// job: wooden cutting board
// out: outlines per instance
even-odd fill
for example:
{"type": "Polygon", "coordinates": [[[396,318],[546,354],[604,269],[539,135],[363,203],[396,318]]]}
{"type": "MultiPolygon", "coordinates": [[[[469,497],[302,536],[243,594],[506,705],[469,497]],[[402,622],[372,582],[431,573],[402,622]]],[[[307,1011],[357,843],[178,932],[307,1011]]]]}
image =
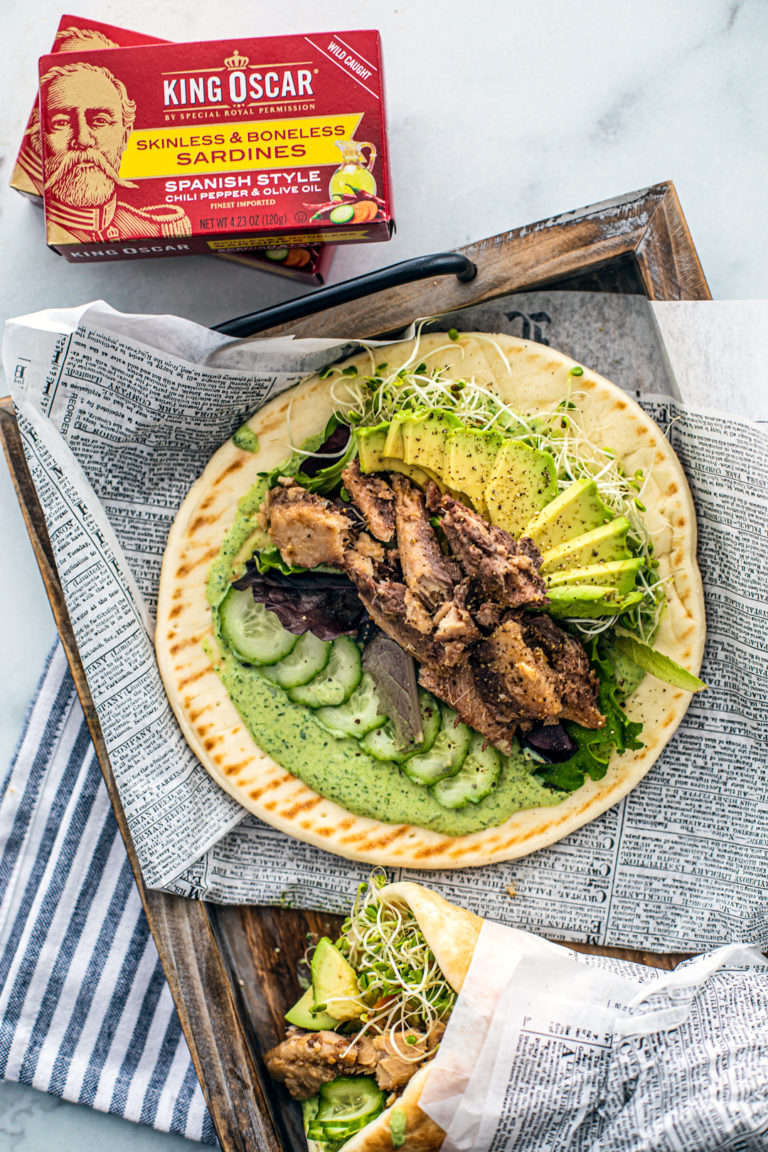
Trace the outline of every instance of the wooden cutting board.
{"type": "MultiPolygon", "coordinates": [[[[145,888],[67,612],[41,508],[25,460],[10,401],[0,401],[0,433],[19,500],[148,920],[217,1132],[224,1152],[302,1152],[306,1147],[297,1106],[264,1072],[260,1054],[283,1037],[284,1013],[297,997],[296,966],[305,951],[307,935],[335,934],[341,918],[297,909],[223,906],[191,901],[145,888]]],[[[393,333],[420,316],[462,308],[512,293],[542,288],[643,295],[653,300],[703,300],[711,297],[672,183],[665,183],[487,239],[458,250],[477,264],[477,276],[467,284],[454,277],[437,277],[381,291],[262,332],[269,337],[289,330],[299,336],[373,336],[393,333]]],[[[672,969],[682,956],[574,945],[581,951],[614,956],[672,969]]]]}

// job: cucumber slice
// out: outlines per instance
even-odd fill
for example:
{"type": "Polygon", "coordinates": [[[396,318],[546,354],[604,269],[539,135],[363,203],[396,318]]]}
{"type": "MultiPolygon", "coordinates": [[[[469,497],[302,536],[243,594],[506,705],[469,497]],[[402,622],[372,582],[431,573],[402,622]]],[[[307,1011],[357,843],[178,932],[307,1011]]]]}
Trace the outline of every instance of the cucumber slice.
{"type": "Polygon", "coordinates": [[[337,207],[332,209],[329,214],[330,221],[336,224],[346,223],[352,220],[354,213],[354,209],[352,205],[346,204],[341,204],[337,207]]]}
{"type": "Polygon", "coordinates": [[[222,635],[233,653],[243,662],[256,665],[271,665],[287,656],[297,644],[298,637],[284,629],[277,616],[266,609],[263,604],[255,602],[250,591],[230,588],[219,607],[219,616],[222,635]]]}
{"type": "Polygon", "coordinates": [[[436,700],[427,691],[419,690],[419,701],[424,738],[421,744],[402,747],[398,742],[394,728],[390,721],[365,735],[361,742],[361,747],[370,755],[379,760],[401,763],[411,756],[427,752],[433,747],[441,726],[441,713],[436,700]]]}
{"type": "Polygon", "coordinates": [[[390,720],[385,724],[367,733],[360,741],[361,747],[364,751],[376,759],[382,761],[393,761],[399,762],[404,758],[403,751],[396,743],[396,735],[390,720]]]}
{"type": "Polygon", "coordinates": [[[333,735],[361,737],[384,724],[387,718],[379,713],[380,701],[373,678],[368,673],[364,673],[361,682],[346,702],[338,707],[324,707],[316,710],[315,716],[333,735]]]}
{"type": "Polygon", "coordinates": [[[332,641],[330,657],[324,670],[307,683],[289,690],[288,695],[293,702],[313,708],[337,707],[345,702],[359,685],[362,678],[362,667],[360,650],[355,642],[349,637],[343,636],[332,641]]]}
{"type": "Polygon", "coordinates": [[[302,1118],[305,1131],[306,1133],[309,1124],[314,1120],[319,1106],[319,1100],[318,1096],[314,1096],[301,1102],[302,1118]]]}
{"type": "Polygon", "coordinates": [[[313,1123],[325,1128],[329,1125],[350,1127],[360,1121],[366,1123],[384,1109],[385,1092],[379,1089],[374,1079],[369,1077],[354,1076],[352,1077],[339,1077],[323,1085],[320,1090],[318,1111],[313,1123]]]}
{"type": "Polygon", "coordinates": [[[490,745],[483,747],[486,738],[474,733],[467,757],[456,775],[439,781],[430,788],[431,795],[444,807],[451,809],[457,809],[480,802],[493,790],[501,774],[502,762],[501,754],[490,745]]]}
{"type": "Polygon", "coordinates": [[[319,1105],[319,1099],[317,1095],[301,1102],[302,1115],[305,1122],[305,1126],[315,1118],[319,1105]]]}
{"type": "Polygon", "coordinates": [[[458,773],[468,753],[473,733],[471,729],[461,722],[457,723],[457,715],[451,708],[442,707],[441,726],[434,744],[428,752],[418,754],[409,758],[401,764],[402,771],[409,779],[418,784],[431,785],[445,778],[458,773]]]}
{"type": "Polygon", "coordinates": [[[344,1142],[351,1136],[365,1127],[376,1114],[369,1117],[364,1117],[354,1121],[323,1124],[316,1121],[309,1122],[306,1133],[309,1140],[324,1143],[332,1143],[335,1147],[344,1142]]]}
{"type": "Polygon", "coordinates": [[[420,747],[416,750],[420,753],[426,753],[433,747],[441,728],[442,718],[440,707],[436,699],[429,693],[420,689],[418,694],[423,733],[423,738],[420,747]]]}
{"type": "Polygon", "coordinates": [[[284,658],[277,663],[262,668],[262,674],[272,682],[287,690],[307,683],[325,669],[329,660],[332,646],[330,642],[323,641],[309,632],[300,636],[293,650],[284,658]]]}

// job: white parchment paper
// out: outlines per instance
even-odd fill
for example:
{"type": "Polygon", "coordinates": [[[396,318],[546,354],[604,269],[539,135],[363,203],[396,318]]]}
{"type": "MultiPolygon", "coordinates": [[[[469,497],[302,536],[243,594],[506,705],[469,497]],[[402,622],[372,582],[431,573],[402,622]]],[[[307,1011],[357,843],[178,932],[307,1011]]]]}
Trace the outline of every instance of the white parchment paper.
{"type": "Polygon", "coordinates": [[[584,956],[525,933],[486,920],[463,987],[420,1098],[419,1106],[447,1132],[441,1152],[606,1152],[618,1149],[639,1152],[699,1152],[729,1148],[764,1149],[768,1118],[768,965],[758,951],[735,943],[686,963],[671,973],[602,957],[584,956]]]}

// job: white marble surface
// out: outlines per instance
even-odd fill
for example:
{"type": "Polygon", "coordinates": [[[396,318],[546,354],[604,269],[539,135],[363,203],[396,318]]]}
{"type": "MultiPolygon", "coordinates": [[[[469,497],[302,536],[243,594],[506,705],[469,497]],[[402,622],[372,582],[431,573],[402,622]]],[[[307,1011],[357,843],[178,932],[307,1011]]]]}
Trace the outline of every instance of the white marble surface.
{"type": "MultiPolygon", "coordinates": [[[[337,0],[328,8],[303,0],[256,6],[243,0],[220,0],[214,7],[177,0],[159,6],[151,0],[84,0],[71,6],[77,13],[176,40],[376,26],[383,35],[398,232],[390,244],[347,247],[338,254],[331,279],[339,280],[421,254],[448,248],[663,180],[674,180],[715,298],[768,297],[768,236],[762,210],[768,178],[768,5],[762,0],[582,0],[540,0],[535,4],[489,0],[376,4],[371,0],[337,0]]],[[[0,191],[0,247],[4,260],[0,305],[1,318],[41,308],[74,304],[101,296],[123,310],[179,313],[207,324],[284,299],[299,290],[280,279],[203,258],[77,267],[45,249],[38,211],[4,187],[0,191]]],[[[46,651],[55,636],[52,619],[7,474],[0,467],[0,592],[5,609],[0,662],[0,780],[5,770],[46,651]]],[[[104,1148],[173,1152],[183,1141],[53,1102],[29,1089],[0,1086],[0,1152],[89,1151],[104,1148]]],[[[62,8],[52,0],[4,6],[4,73],[0,144],[7,178],[32,99],[37,56],[48,49],[62,8]]]]}

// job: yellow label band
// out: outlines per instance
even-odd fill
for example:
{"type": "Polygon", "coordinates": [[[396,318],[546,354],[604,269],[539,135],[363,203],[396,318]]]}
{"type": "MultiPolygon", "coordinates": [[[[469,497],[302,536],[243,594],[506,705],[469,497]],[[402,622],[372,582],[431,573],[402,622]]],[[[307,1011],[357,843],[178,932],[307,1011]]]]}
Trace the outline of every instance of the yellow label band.
{"type": "Polygon", "coordinates": [[[132,132],[121,159],[120,177],[127,180],[157,178],[184,175],[209,175],[214,173],[313,165],[338,165],[340,156],[336,143],[352,139],[363,114],[354,113],[344,115],[262,121],[248,121],[232,124],[213,123],[194,127],[147,129],[132,132]]]}

